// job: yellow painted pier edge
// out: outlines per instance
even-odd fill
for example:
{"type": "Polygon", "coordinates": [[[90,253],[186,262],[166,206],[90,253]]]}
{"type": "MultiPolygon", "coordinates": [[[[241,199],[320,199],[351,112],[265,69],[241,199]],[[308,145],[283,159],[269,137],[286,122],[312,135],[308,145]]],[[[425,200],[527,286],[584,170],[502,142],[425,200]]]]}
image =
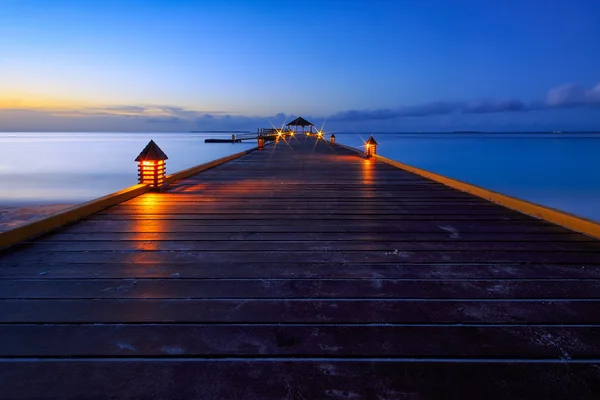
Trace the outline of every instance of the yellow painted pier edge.
{"type": "MultiPolygon", "coordinates": [[[[66,209],[48,216],[38,218],[32,221],[9,230],[0,233],[0,249],[6,248],[21,242],[51,231],[60,227],[77,221],[90,215],[128,200],[152,190],[147,184],[138,184],[87,202],[66,209]]],[[[250,149],[171,174],[166,177],[166,182],[170,183],[190,176],[240,157],[258,149],[258,146],[250,149]]]]}
{"type": "MultiPolygon", "coordinates": [[[[398,168],[443,184],[449,187],[474,195],[505,207],[566,228],[596,238],[600,239],[600,223],[562,211],[523,200],[486,189],[464,182],[438,174],[389,159],[379,155],[375,155],[374,158],[380,161],[398,168]]],[[[365,152],[356,148],[336,143],[335,145],[354,151],[360,154],[365,152]]]]}
{"type": "Polygon", "coordinates": [[[148,185],[142,184],[138,184],[93,200],[66,209],[48,216],[39,218],[4,232],[0,232],[0,249],[7,247],[28,239],[50,231],[62,226],[76,221],[89,215],[125,201],[147,192],[151,190],[148,185]]]}

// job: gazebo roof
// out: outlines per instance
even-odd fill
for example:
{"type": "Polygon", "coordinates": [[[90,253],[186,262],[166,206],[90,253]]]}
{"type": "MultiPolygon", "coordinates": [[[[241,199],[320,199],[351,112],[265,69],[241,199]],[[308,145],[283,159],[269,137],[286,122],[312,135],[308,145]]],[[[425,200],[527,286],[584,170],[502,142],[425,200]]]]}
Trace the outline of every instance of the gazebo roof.
{"type": "Polygon", "coordinates": [[[315,126],[312,123],[301,117],[299,117],[285,125],[288,126],[303,126],[301,127],[310,126],[315,126]]]}
{"type": "Polygon", "coordinates": [[[164,160],[168,159],[167,155],[159,148],[153,140],[152,139],[137,157],[134,161],[153,161],[164,160]]]}

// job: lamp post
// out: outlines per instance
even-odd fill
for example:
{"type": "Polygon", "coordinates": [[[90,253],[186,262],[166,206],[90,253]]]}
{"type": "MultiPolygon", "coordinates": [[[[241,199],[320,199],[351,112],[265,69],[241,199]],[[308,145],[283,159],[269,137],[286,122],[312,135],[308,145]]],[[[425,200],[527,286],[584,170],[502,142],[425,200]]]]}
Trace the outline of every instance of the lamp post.
{"type": "Polygon", "coordinates": [[[146,184],[155,190],[159,190],[166,186],[165,177],[167,155],[159,148],[153,140],[152,139],[142,151],[135,160],[138,164],[138,182],[141,184],[146,184]]]}
{"type": "Polygon", "coordinates": [[[264,143],[265,141],[263,136],[261,135],[259,135],[257,141],[258,146],[259,150],[263,150],[264,148],[264,143]]]}
{"type": "Polygon", "coordinates": [[[370,136],[370,137],[365,144],[365,155],[367,158],[372,157],[376,155],[377,146],[378,144],[372,136],[370,136]]]}

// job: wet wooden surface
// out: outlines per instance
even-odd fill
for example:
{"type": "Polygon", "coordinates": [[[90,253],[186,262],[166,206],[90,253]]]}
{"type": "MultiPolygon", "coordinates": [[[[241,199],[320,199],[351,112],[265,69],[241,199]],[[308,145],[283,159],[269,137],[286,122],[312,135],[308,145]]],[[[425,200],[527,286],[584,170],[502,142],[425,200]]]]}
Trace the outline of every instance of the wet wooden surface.
{"type": "Polygon", "coordinates": [[[364,159],[349,151],[304,137],[275,144],[172,185],[165,193],[148,193],[52,233],[0,253],[0,398],[167,398],[413,399],[476,395],[482,398],[596,398],[600,390],[600,242],[504,208],[381,163],[364,159]]]}

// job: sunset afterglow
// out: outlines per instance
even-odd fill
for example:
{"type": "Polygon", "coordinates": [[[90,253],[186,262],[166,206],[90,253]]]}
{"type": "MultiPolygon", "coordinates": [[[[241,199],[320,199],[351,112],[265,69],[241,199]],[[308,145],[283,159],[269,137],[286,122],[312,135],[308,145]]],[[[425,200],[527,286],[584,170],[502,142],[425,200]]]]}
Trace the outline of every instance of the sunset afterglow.
{"type": "Polygon", "coordinates": [[[589,1],[553,1],[541,7],[537,1],[487,3],[471,0],[456,3],[438,0],[408,2],[398,1],[265,1],[250,2],[142,1],[4,0],[0,2],[0,45],[2,49],[0,113],[2,131],[186,131],[196,129],[253,129],[257,126],[279,125],[301,114],[330,129],[361,131],[365,127],[383,131],[477,129],[498,130],[599,129],[600,77],[600,41],[600,27],[597,23],[600,3],[589,1]],[[310,18],[298,14],[298,10],[309,10],[310,18]]]}

